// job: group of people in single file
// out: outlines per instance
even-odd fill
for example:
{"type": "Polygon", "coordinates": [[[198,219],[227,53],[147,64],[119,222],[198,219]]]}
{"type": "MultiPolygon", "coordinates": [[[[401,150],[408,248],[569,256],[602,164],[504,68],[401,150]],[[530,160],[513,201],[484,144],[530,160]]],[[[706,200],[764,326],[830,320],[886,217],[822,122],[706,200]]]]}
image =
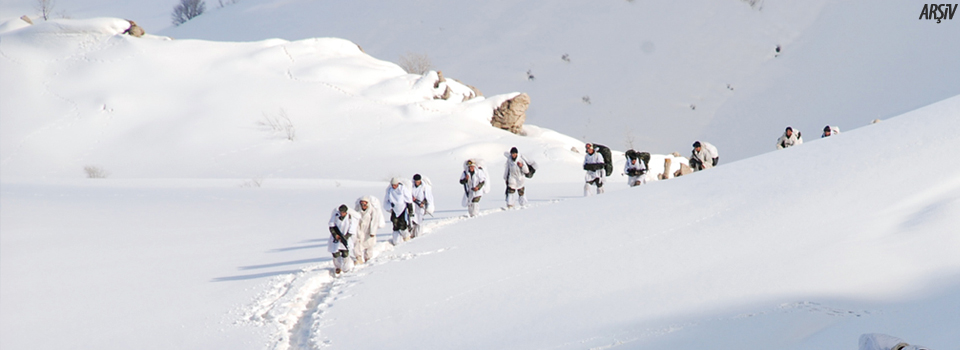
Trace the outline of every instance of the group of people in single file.
{"type": "MultiPolygon", "coordinates": [[[[329,229],[328,250],[332,255],[336,274],[351,270],[355,264],[363,264],[373,258],[377,241],[376,232],[386,225],[387,212],[393,231],[390,242],[395,245],[421,235],[425,215],[432,215],[435,207],[432,186],[429,179],[416,173],[410,182],[400,178],[392,178],[382,201],[370,194],[357,199],[353,209],[342,203],[332,214],[328,225],[329,229]]],[[[505,200],[507,209],[525,206],[528,202],[525,193],[525,182],[536,173],[537,164],[520,154],[518,148],[514,147],[504,154],[506,161],[503,177],[505,184],[505,200]]],[[[464,162],[460,180],[464,192],[462,203],[471,218],[479,214],[479,203],[483,195],[490,192],[489,177],[481,161],[477,159],[469,159],[464,162]]],[[[612,161],[609,149],[602,145],[586,143],[583,167],[585,174],[584,195],[602,194],[605,180],[612,170],[612,161]]],[[[645,183],[650,153],[628,150],[625,154],[627,160],[623,171],[631,187],[645,183]]],[[[717,167],[719,160],[719,152],[713,144],[696,140],[688,163],[693,172],[717,167]]],[[[802,144],[801,133],[788,126],[775,145],[780,149],[802,144]]],[[[826,126],[821,137],[827,137],[840,133],[836,127],[826,126]]]]}

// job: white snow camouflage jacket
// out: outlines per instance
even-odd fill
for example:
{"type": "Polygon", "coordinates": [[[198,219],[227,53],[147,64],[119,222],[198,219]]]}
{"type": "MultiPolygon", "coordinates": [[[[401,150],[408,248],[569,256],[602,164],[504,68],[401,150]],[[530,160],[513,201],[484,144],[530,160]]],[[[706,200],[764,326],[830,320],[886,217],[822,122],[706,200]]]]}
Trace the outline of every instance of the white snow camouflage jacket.
{"type": "Polygon", "coordinates": [[[367,238],[371,238],[375,237],[377,230],[385,226],[386,224],[379,199],[371,195],[367,195],[358,199],[355,204],[355,211],[359,213],[358,231],[359,241],[366,242],[367,238]],[[365,201],[369,204],[367,210],[363,210],[360,204],[361,201],[365,201]]]}
{"type": "Polygon", "coordinates": [[[334,233],[329,233],[328,246],[328,252],[335,253],[340,250],[351,250],[353,249],[359,222],[360,214],[354,210],[348,209],[347,214],[342,220],[338,209],[334,209],[334,210],[329,221],[328,227],[337,227],[344,236],[351,235],[347,242],[340,241],[334,242],[334,233]]]}
{"type": "Polygon", "coordinates": [[[432,187],[429,183],[429,180],[424,177],[421,181],[421,185],[419,186],[414,185],[412,193],[412,197],[414,201],[414,210],[416,214],[412,219],[414,223],[418,224],[422,223],[425,214],[432,214],[435,207],[432,191],[432,187]],[[422,207],[416,203],[425,203],[425,206],[422,207]]]}
{"type": "Polygon", "coordinates": [[[413,204],[412,195],[409,186],[404,182],[400,182],[395,190],[392,185],[388,185],[386,192],[384,203],[385,209],[392,212],[399,217],[403,212],[405,210],[408,203],[413,204]]]}
{"type": "MultiPolygon", "coordinates": [[[[589,164],[604,164],[604,159],[600,152],[596,151],[592,154],[586,154],[584,160],[584,165],[589,164]]],[[[605,177],[605,171],[602,167],[598,170],[593,171],[587,170],[585,176],[585,181],[590,182],[599,178],[602,182],[605,177]]]]}
{"type": "Polygon", "coordinates": [[[713,168],[713,158],[718,158],[719,154],[717,148],[713,145],[706,142],[700,141],[701,147],[700,152],[697,152],[694,148],[693,152],[692,157],[700,161],[703,165],[703,169],[713,168]]]}
{"type": "Polygon", "coordinates": [[[782,149],[802,144],[803,142],[800,132],[794,129],[791,136],[787,138],[786,131],[777,141],[777,146],[776,144],[777,149],[782,149]]]}
{"type": "Polygon", "coordinates": [[[490,191],[490,187],[487,181],[487,175],[482,165],[476,160],[471,159],[464,163],[464,170],[461,176],[460,181],[467,180],[463,185],[464,190],[464,194],[462,202],[462,206],[466,207],[471,203],[474,198],[479,197],[490,191]],[[467,162],[472,162],[476,165],[474,174],[469,173],[467,162]],[[480,185],[479,191],[474,191],[473,188],[479,187],[480,185]]]}
{"type": "Polygon", "coordinates": [[[523,188],[525,184],[526,174],[530,174],[529,166],[535,166],[536,164],[527,160],[523,155],[518,153],[517,159],[515,161],[509,152],[505,152],[506,162],[504,173],[504,179],[508,188],[517,189],[523,188]],[[521,166],[516,165],[519,162],[521,166]]]}

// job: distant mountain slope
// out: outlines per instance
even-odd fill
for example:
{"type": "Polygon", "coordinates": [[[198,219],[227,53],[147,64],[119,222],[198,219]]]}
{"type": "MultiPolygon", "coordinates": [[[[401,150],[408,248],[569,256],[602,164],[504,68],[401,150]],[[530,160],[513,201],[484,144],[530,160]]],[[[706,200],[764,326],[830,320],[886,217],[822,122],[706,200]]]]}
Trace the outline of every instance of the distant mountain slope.
{"type": "MultiPolygon", "coordinates": [[[[891,1],[766,0],[753,7],[739,0],[695,0],[683,4],[637,1],[562,3],[540,0],[470,2],[428,1],[307,1],[243,0],[220,8],[218,3],[208,3],[208,12],[179,27],[171,27],[168,18],[173,5],[139,2],[119,4],[95,0],[57,4],[59,10],[77,18],[108,15],[136,20],[150,32],[181,38],[239,41],[255,41],[274,38],[296,40],[318,37],[340,37],[357,43],[373,56],[393,62],[406,53],[427,54],[437,68],[485,91],[522,91],[531,94],[530,122],[586,140],[601,142],[624,150],[630,143],[655,153],[686,152],[694,139],[712,140],[728,161],[766,152],[786,125],[792,125],[814,138],[827,123],[848,130],[960,94],[960,81],[945,78],[959,75],[960,46],[944,44],[960,38],[960,25],[956,20],[936,21],[917,20],[923,4],[891,1]]],[[[12,18],[31,13],[34,4],[26,0],[6,0],[0,16],[12,18]]]]}
{"type": "Polygon", "coordinates": [[[245,0],[160,33],[174,37],[248,41],[272,38],[296,39],[331,36],[350,39],[378,58],[394,61],[406,53],[427,53],[437,68],[485,91],[524,91],[531,95],[530,122],[589,141],[598,141],[624,150],[629,142],[656,153],[687,152],[693,140],[702,139],[716,144],[727,161],[767,152],[786,125],[793,125],[813,139],[827,123],[848,130],[960,94],[960,80],[946,78],[960,75],[960,46],[944,44],[960,38],[960,22],[917,21],[922,3],[888,1],[763,1],[756,9],[738,0],[673,2],[617,1],[562,3],[540,0],[468,2],[432,1],[361,1],[337,2],[245,0]]]}

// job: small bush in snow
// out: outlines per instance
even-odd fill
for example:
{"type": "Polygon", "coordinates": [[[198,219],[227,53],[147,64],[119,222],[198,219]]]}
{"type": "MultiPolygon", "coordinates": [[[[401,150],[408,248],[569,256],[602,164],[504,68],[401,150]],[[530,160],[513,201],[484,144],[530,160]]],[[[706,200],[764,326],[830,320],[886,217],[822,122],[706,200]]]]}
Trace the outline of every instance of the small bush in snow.
{"type": "Polygon", "coordinates": [[[284,109],[280,109],[280,112],[276,115],[272,115],[265,112],[263,113],[263,117],[257,124],[276,133],[280,133],[285,136],[286,139],[292,141],[295,139],[295,128],[286,113],[284,109]]]}
{"type": "Polygon", "coordinates": [[[254,178],[244,182],[240,185],[240,187],[249,188],[260,188],[262,184],[263,180],[263,178],[254,178]]]}
{"type": "Polygon", "coordinates": [[[106,170],[99,166],[88,165],[83,168],[88,178],[107,178],[110,174],[106,170]]]}
{"type": "Polygon", "coordinates": [[[222,8],[228,5],[232,5],[237,3],[240,1],[238,0],[218,0],[219,6],[219,8],[222,8]]]}
{"type": "Polygon", "coordinates": [[[405,55],[401,55],[399,59],[398,65],[408,73],[413,74],[419,74],[421,75],[429,71],[433,68],[433,65],[429,58],[426,54],[408,53],[405,55]]]}
{"type": "Polygon", "coordinates": [[[41,16],[44,20],[49,20],[49,17],[52,15],[55,4],[54,0],[36,0],[35,5],[35,9],[40,12],[41,16]]]}
{"type": "Polygon", "coordinates": [[[175,6],[172,16],[172,23],[175,25],[179,25],[193,18],[202,14],[205,10],[206,4],[204,0],[180,0],[179,4],[175,6]]]}
{"type": "Polygon", "coordinates": [[[745,3],[746,3],[752,7],[753,8],[762,8],[762,6],[763,0],[740,0],[745,3]]]}

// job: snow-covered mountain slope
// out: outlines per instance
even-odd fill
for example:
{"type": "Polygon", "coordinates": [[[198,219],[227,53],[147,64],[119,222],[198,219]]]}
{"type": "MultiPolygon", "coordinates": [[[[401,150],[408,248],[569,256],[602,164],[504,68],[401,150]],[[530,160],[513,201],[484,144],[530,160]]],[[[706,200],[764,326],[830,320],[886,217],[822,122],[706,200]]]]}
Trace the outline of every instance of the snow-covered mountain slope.
{"type": "MultiPolygon", "coordinates": [[[[136,20],[149,32],[180,38],[237,41],[256,41],[277,38],[293,41],[318,37],[336,37],[351,40],[375,57],[393,61],[408,53],[426,54],[437,68],[487,92],[518,91],[530,93],[533,103],[529,111],[529,122],[589,141],[601,142],[623,150],[630,143],[655,153],[686,152],[693,140],[702,139],[717,144],[727,161],[767,152],[787,124],[815,138],[826,123],[848,130],[960,94],[959,73],[960,46],[944,44],[960,39],[960,25],[954,20],[935,21],[917,20],[924,4],[898,1],[766,0],[753,7],[741,0],[695,0],[682,4],[641,1],[618,1],[563,3],[543,0],[489,1],[482,3],[438,1],[302,1],[256,0],[208,2],[208,12],[176,28],[167,19],[174,3],[78,1],[56,4],[59,10],[74,17],[115,16],[136,20]]],[[[9,19],[32,13],[32,0],[4,0],[0,17],[9,19]]]]}
{"type": "Polygon", "coordinates": [[[960,320],[956,312],[960,295],[960,237],[956,227],[960,213],[960,164],[942,161],[942,150],[951,148],[960,134],[960,96],[879,124],[677,179],[601,196],[490,216],[441,228],[432,235],[396,251],[412,258],[378,268],[375,273],[348,278],[352,285],[321,309],[314,328],[317,343],[338,348],[534,348],[573,349],[610,347],[692,349],[714,348],[853,349],[860,334],[872,331],[894,334],[934,348],[950,349],[960,343],[960,320]]]}
{"type": "Polygon", "coordinates": [[[229,35],[256,42],[218,42],[117,35],[128,23],[117,19],[59,20],[28,26],[14,19],[0,30],[0,348],[64,349],[277,348],[721,348],[850,349],[861,333],[882,332],[942,350],[959,344],[960,244],[955,226],[960,212],[960,166],[943,158],[960,137],[960,96],[854,131],[851,127],[956,94],[955,45],[915,51],[956,35],[956,22],[916,21],[916,5],[855,1],[765,2],[761,12],[739,2],[693,1],[683,13],[676,4],[624,1],[556,5],[548,2],[416,3],[324,2],[245,0],[163,33],[183,38],[229,35]],[[336,280],[330,277],[325,226],[331,208],[366,194],[381,195],[387,178],[418,172],[434,179],[438,212],[428,220],[428,235],[384,253],[371,264],[336,280]],[[511,91],[528,91],[535,101],[528,121],[617,147],[630,134],[639,148],[665,152],[685,149],[699,136],[721,147],[720,168],[627,190],[622,178],[612,179],[604,196],[582,199],[581,141],[532,125],[526,138],[489,127],[487,115],[511,91]],[[484,157],[494,179],[502,170],[502,153],[513,144],[544,166],[528,186],[531,208],[501,213],[501,183],[481,203],[486,216],[464,220],[456,178],[465,157],[484,157]],[[480,87],[489,97],[465,102],[434,100],[433,73],[420,77],[382,60],[409,51],[427,52],[445,74],[480,87]],[[806,145],[732,163],[728,160],[767,151],[786,122],[806,131],[806,145]],[[825,140],[813,140],[823,123],[838,124],[845,133],[825,140]],[[80,179],[89,164],[111,172],[109,179],[80,179]],[[296,128],[294,137],[260,124],[287,120],[296,128]]]}
{"type": "Polygon", "coordinates": [[[469,88],[453,80],[438,82],[438,74],[410,75],[392,63],[377,60],[363,53],[357,45],[341,39],[271,40],[248,43],[228,43],[119,35],[129,24],[118,19],[44,21],[0,34],[1,67],[4,73],[0,156],[3,178],[53,177],[80,178],[85,166],[98,166],[120,178],[318,178],[384,181],[392,176],[423,172],[436,177],[456,178],[465,159],[476,156],[501,163],[502,153],[515,145],[543,165],[544,180],[578,179],[582,142],[529,124],[526,138],[489,126],[493,109],[517,93],[462,100],[469,88]],[[455,94],[448,100],[435,100],[449,86],[455,94]]]}
{"type": "Polygon", "coordinates": [[[827,123],[847,130],[866,125],[875,118],[886,119],[960,93],[960,81],[948,77],[960,76],[960,46],[946,44],[960,39],[960,20],[918,21],[923,3],[898,1],[804,1],[768,0],[753,8],[739,0],[695,0],[682,3],[647,1],[593,1],[559,3],[547,0],[493,0],[480,3],[441,1],[325,1],[245,0],[159,33],[175,37],[246,41],[272,38],[297,39],[322,36],[342,37],[355,42],[376,57],[393,61],[408,53],[427,54],[437,68],[485,91],[522,91],[531,94],[530,122],[588,141],[596,141],[624,149],[627,139],[654,153],[686,152],[697,138],[716,144],[727,161],[768,152],[788,124],[815,138],[827,123]]]}

